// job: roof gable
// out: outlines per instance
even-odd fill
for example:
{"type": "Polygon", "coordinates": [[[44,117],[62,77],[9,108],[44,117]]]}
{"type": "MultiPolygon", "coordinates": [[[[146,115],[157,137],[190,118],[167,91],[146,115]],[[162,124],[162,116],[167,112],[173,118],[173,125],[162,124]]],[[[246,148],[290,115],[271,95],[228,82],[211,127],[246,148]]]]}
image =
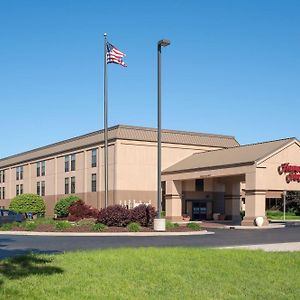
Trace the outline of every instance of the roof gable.
{"type": "Polygon", "coordinates": [[[214,150],[202,153],[196,153],[177,163],[163,171],[163,173],[168,173],[192,170],[215,168],[243,165],[250,165],[255,163],[270,155],[276,151],[296,140],[294,137],[285,139],[254,144],[240,146],[226,149],[214,150]]]}

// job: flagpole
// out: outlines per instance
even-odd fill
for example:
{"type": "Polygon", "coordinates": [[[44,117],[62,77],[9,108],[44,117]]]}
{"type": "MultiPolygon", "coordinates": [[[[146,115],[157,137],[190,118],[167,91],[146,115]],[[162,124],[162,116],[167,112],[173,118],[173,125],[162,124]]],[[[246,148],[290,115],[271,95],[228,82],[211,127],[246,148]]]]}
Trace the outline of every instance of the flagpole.
{"type": "Polygon", "coordinates": [[[105,142],[104,153],[104,159],[105,167],[104,165],[105,189],[105,209],[108,205],[108,109],[107,88],[107,57],[106,59],[107,53],[107,35],[108,34],[104,33],[104,138],[105,142]]]}

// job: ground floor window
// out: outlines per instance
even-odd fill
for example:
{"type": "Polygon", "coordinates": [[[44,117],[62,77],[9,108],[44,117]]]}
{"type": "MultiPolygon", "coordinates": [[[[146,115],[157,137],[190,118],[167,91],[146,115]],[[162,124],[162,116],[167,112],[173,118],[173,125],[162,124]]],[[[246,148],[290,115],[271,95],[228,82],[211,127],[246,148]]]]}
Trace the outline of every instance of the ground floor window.
{"type": "Polygon", "coordinates": [[[279,210],[282,206],[282,201],[284,201],[280,198],[266,198],[266,210],[279,210]]]}

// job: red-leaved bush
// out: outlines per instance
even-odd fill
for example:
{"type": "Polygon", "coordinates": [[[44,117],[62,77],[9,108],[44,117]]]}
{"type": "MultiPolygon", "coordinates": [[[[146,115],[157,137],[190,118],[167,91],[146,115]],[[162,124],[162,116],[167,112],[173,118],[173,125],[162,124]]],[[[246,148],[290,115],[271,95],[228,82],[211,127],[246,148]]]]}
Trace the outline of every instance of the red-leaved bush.
{"type": "Polygon", "coordinates": [[[89,218],[93,218],[97,219],[98,217],[99,211],[96,209],[86,204],[81,200],[74,202],[69,208],[69,215],[68,220],[71,221],[77,221],[81,219],[89,218]]]}
{"type": "Polygon", "coordinates": [[[156,212],[154,207],[150,205],[141,204],[131,210],[131,222],[135,222],[140,224],[142,226],[147,227],[153,225],[154,219],[156,215],[156,212]]]}
{"type": "Polygon", "coordinates": [[[132,209],[128,209],[120,205],[109,206],[106,208],[101,209],[98,216],[97,223],[101,223],[108,226],[114,226],[123,227],[128,225],[129,223],[134,222],[138,223],[142,226],[151,226],[156,215],[155,209],[151,206],[147,206],[142,204],[132,209]]]}
{"type": "Polygon", "coordinates": [[[108,226],[115,226],[122,227],[126,226],[131,222],[130,215],[130,210],[120,205],[112,205],[114,206],[109,206],[106,208],[101,209],[98,216],[97,223],[101,223],[108,226]]]}

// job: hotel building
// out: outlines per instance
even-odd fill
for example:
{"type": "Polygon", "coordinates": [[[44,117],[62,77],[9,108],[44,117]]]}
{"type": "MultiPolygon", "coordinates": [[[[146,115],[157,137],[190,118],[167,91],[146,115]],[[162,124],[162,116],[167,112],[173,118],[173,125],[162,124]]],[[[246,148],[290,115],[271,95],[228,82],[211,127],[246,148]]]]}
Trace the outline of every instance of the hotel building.
{"type": "MultiPolygon", "coordinates": [[[[240,222],[241,203],[245,200],[245,210],[244,225],[251,225],[257,216],[265,216],[266,199],[281,199],[283,190],[300,190],[300,156],[300,142],[294,138],[240,146],[234,137],[230,136],[169,130],[162,130],[162,178],[163,208],[166,212],[166,217],[175,221],[181,220],[184,214],[188,215],[194,220],[211,219],[214,214],[219,214],[225,218],[240,222]]],[[[89,205],[98,208],[104,207],[104,131],[98,131],[5,158],[0,159],[0,207],[8,207],[12,198],[21,193],[34,193],[42,196],[46,204],[46,215],[51,216],[56,202],[61,198],[69,194],[76,194],[89,205]]],[[[156,207],[157,129],[119,125],[108,129],[109,142],[108,153],[109,157],[109,205],[116,204],[150,203],[156,207]]]]}

